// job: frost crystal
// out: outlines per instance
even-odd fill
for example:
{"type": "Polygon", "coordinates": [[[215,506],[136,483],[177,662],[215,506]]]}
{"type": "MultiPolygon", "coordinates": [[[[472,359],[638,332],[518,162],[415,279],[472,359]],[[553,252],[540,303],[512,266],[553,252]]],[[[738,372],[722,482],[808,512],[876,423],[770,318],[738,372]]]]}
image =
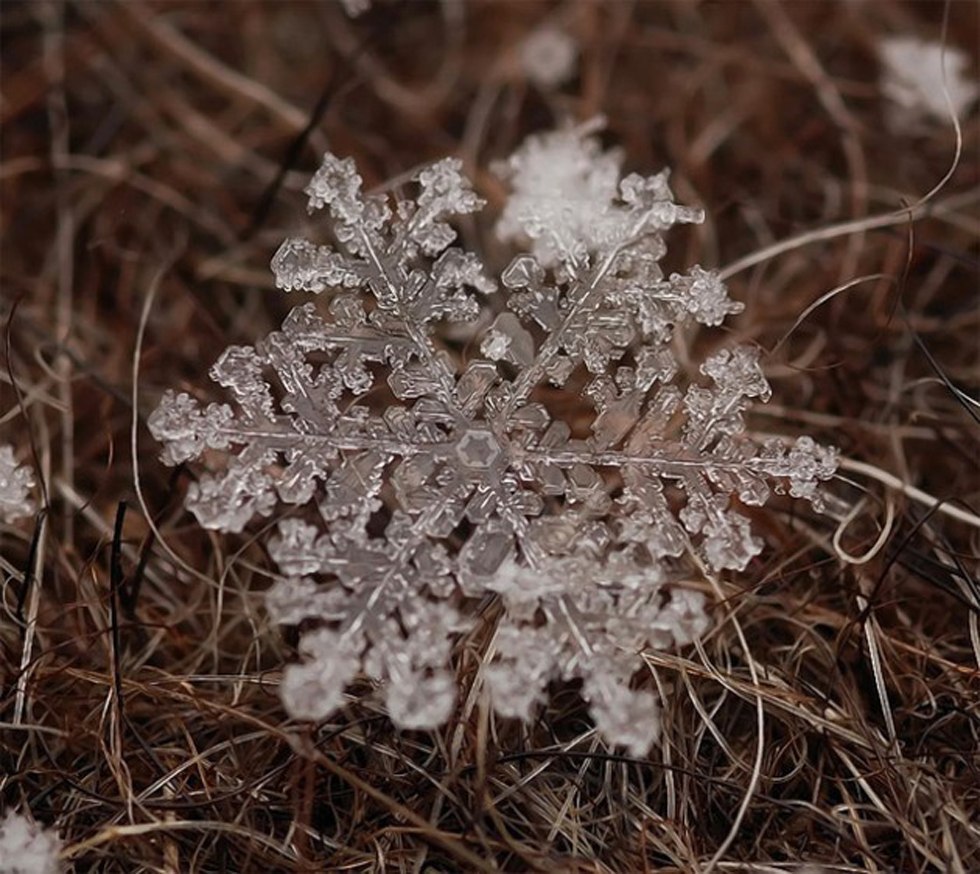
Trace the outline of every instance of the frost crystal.
{"type": "Polygon", "coordinates": [[[8,445],[0,446],[0,521],[12,522],[33,512],[34,505],[29,493],[34,484],[32,471],[26,466],[18,465],[12,447],[8,445]]]}
{"type": "Polygon", "coordinates": [[[968,57],[961,50],[935,42],[926,42],[914,37],[894,36],[882,40],[878,48],[882,64],[882,91],[891,102],[890,123],[898,130],[914,129],[930,118],[947,121],[951,113],[946,101],[946,89],[956,117],[963,118],[965,111],[980,93],[980,89],[967,73],[969,65],[968,57]]]}
{"type": "Polygon", "coordinates": [[[44,829],[29,819],[11,810],[0,823],[0,873],[5,874],[57,874],[61,869],[58,859],[61,843],[56,833],[44,829]]]}
{"type": "Polygon", "coordinates": [[[345,687],[362,672],[384,683],[387,711],[398,726],[423,729],[445,722],[455,707],[455,681],[449,666],[453,645],[492,595],[503,608],[484,678],[500,714],[529,719],[553,679],[578,679],[602,736],[642,755],[658,735],[658,704],[651,692],[631,687],[643,649],[685,645],[707,630],[703,596],[672,584],[693,552],[714,569],[743,569],[763,547],[738,507],[764,504],[771,489],[814,500],[835,468],[834,453],[805,438],[756,446],[744,436],[742,415],[750,400],[766,401],[770,392],[753,349],[722,350],[706,360],[697,379],[683,378],[670,346],[675,328],[693,322],[714,326],[739,309],[715,273],[699,268],[665,278],[659,267],[665,231],[674,223],[700,220],[700,211],[674,204],[665,175],[619,179],[620,156],[602,152],[585,127],[530,139],[506,165],[515,190],[500,222],[502,236],[529,240],[532,251],[518,254],[501,275],[498,312],[477,343],[460,351],[441,342],[437,322],[471,322],[489,309],[483,300],[497,291],[477,257],[456,247],[450,219],[482,208],[455,160],[443,160],[417,174],[415,198],[395,201],[364,193],[354,163],[328,155],[307,189],[311,209],[327,208],[333,221],[334,245],[287,239],[272,261],[279,288],[329,294],[328,304],[300,303],[277,331],[252,346],[232,346],[210,371],[234,403],[202,405],[186,394],[167,392],[148,424],[170,465],[207,455],[224,463],[189,488],[187,504],[205,527],[238,532],[253,518],[277,512],[282,518],[267,548],[283,575],[267,595],[273,621],[304,625],[300,663],[286,667],[281,690],[286,707],[297,718],[323,720],[343,704],[345,687]]]}

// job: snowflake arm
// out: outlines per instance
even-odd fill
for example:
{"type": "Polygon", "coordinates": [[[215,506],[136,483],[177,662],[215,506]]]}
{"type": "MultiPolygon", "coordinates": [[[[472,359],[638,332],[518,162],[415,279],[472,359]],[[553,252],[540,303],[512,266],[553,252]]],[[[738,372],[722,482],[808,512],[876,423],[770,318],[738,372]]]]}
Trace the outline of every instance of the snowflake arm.
{"type": "Polygon", "coordinates": [[[487,668],[487,679],[496,709],[503,715],[531,719],[549,681],[556,678],[583,680],[583,693],[601,735],[626,747],[632,755],[643,756],[660,734],[659,705],[651,692],[630,688],[630,679],[641,665],[639,654],[645,648],[661,649],[686,644],[703,633],[708,625],[702,594],[682,589],[666,590],[656,567],[632,565],[625,557],[603,567],[582,554],[573,554],[532,573],[510,563],[502,567],[490,586],[502,596],[507,616],[495,636],[496,657],[487,668]]]}

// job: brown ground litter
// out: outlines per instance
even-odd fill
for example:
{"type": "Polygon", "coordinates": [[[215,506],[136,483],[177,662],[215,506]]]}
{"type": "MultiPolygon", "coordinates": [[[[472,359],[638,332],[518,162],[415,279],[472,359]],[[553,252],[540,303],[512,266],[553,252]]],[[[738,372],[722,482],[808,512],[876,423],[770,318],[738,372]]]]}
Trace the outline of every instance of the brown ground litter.
{"type": "MultiPolygon", "coordinates": [[[[0,354],[0,443],[12,443],[43,479],[46,513],[0,530],[0,808],[15,807],[59,828],[75,872],[550,871],[844,871],[980,871],[980,663],[979,509],[980,142],[976,108],[957,138],[950,122],[913,136],[889,132],[874,46],[884,33],[910,33],[966,49],[976,76],[980,6],[967,1],[856,0],[684,2],[386,2],[353,21],[333,2],[5,1],[2,15],[0,354]],[[355,157],[368,185],[379,185],[431,159],[458,153],[491,207],[464,231],[497,269],[507,260],[491,229],[503,191],[486,166],[563,116],[583,120],[601,112],[630,169],[652,172],[668,164],[680,200],[706,206],[707,226],[673,233],[668,265],[731,266],[730,288],[747,310],[699,345],[739,339],[762,345],[775,399],[750,417],[754,432],[804,433],[840,447],[845,462],[832,490],[853,509],[846,526],[778,502],[755,515],[768,548],[746,573],[691,583],[712,594],[716,627],[700,646],[647,659],[664,697],[664,741],[646,761],[615,755],[597,742],[575,688],[558,689],[534,726],[513,725],[481,710],[432,733],[395,732],[362,686],[342,715],[315,729],[286,721],[275,688],[294,641],[269,624],[261,607],[270,563],[256,536],[215,537],[180,508],[193,469],[165,469],[143,423],[166,386],[209,392],[205,371],[222,347],[262,336],[297,302],[274,292],[267,262],[282,238],[302,226],[303,186],[324,148],[355,157]],[[577,78],[549,95],[525,81],[513,49],[542,20],[561,23],[580,45],[577,78]],[[916,214],[877,220],[918,200],[947,177],[916,214]]],[[[486,628],[462,642],[456,663],[465,695],[484,653],[486,628]]]]}

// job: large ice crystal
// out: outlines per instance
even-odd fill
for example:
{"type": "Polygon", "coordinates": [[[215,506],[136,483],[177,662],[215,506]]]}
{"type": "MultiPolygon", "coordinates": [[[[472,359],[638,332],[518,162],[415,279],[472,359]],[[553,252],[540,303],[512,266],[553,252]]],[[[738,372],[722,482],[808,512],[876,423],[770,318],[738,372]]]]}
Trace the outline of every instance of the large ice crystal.
{"type": "Polygon", "coordinates": [[[674,204],[665,174],[619,178],[620,156],[603,152],[586,125],[531,139],[503,168],[515,188],[498,227],[502,237],[530,242],[500,275],[500,292],[476,256],[457,247],[450,220],[483,207],[454,160],[442,160],[417,174],[414,200],[365,194],[353,163],[328,154],[307,189],[311,210],[326,208],[332,219],[334,245],[289,238],[271,262],[279,288],[330,294],[326,307],[306,302],[293,309],[280,329],[252,346],[230,346],[210,371],[234,403],[202,405],[185,393],[167,392],[148,423],[170,465],[206,456],[224,462],[189,488],[187,505],[207,528],[238,532],[255,516],[281,516],[268,550],[283,575],[267,595],[273,620],[303,625],[302,662],[286,667],[281,696],[296,718],[324,719],[341,706],[346,685],[362,672],[384,683],[388,714],[402,728],[434,727],[448,719],[455,705],[455,681],[448,667],[454,642],[494,596],[503,610],[484,677],[500,714],[528,719],[553,679],[578,680],[602,736],[642,755],[657,736],[659,707],[650,691],[631,688],[642,650],[687,644],[709,626],[701,595],[672,584],[695,552],[714,570],[743,570],[762,547],[739,507],[764,504],[773,489],[819,502],[818,484],[835,471],[834,453],[805,438],[754,445],[743,433],[743,413],[751,400],[766,401],[770,391],[753,349],[722,350],[706,360],[697,379],[684,378],[670,342],[677,327],[692,322],[714,326],[739,309],[715,273],[699,268],[665,278],[658,263],[665,250],[663,233],[675,223],[701,220],[700,211],[674,204]],[[470,322],[497,312],[476,343],[459,350],[440,339],[437,322],[470,322]]]}

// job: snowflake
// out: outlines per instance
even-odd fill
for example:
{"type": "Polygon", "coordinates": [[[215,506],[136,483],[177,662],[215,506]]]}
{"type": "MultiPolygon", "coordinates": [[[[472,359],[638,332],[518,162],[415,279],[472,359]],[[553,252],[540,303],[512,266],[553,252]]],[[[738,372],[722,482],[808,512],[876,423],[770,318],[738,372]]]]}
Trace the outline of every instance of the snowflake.
{"type": "Polygon", "coordinates": [[[35,508],[30,496],[30,491],[34,484],[32,471],[26,466],[18,465],[12,446],[4,445],[0,447],[0,520],[10,522],[31,514],[35,508]]]}
{"type": "Polygon", "coordinates": [[[371,8],[372,0],[340,0],[340,3],[347,15],[352,18],[357,17],[365,13],[371,8]]]}
{"type": "Polygon", "coordinates": [[[762,548],[738,505],[763,505],[772,489],[819,502],[818,483],[833,475],[835,455],[808,439],[755,445],[744,436],[742,415],[750,400],[766,401],[770,393],[753,348],[724,349],[706,360],[698,380],[683,380],[670,344],[676,327],[693,322],[714,326],[739,309],[715,273],[699,268],[665,278],[659,267],[665,231],[676,222],[700,220],[700,212],[674,204],[665,175],[619,179],[619,156],[601,152],[586,126],[531,139],[506,166],[515,189],[498,230],[505,237],[522,236],[532,244],[500,274],[501,293],[476,256],[457,247],[450,220],[483,207],[453,160],[443,160],[417,174],[415,200],[365,194],[353,163],[328,154],[307,189],[311,210],[327,207],[333,222],[334,246],[289,238],[271,262],[279,288],[329,294],[326,316],[313,302],[295,307],[279,330],[252,346],[231,346],[210,371],[235,403],[202,405],[186,393],[167,392],[148,422],[170,465],[206,456],[222,465],[188,488],[187,505],[207,528],[239,532],[252,518],[276,513],[282,518],[268,548],[282,575],[267,595],[270,614],[277,623],[305,623],[300,663],[287,666],[280,689],[286,708],[296,718],[323,720],[343,705],[346,686],[362,672],[384,683],[387,713],[402,728],[429,728],[445,722],[455,707],[455,681],[448,668],[454,643],[494,596],[503,610],[484,678],[500,714],[529,719],[553,678],[578,679],[603,737],[642,755],[658,735],[657,701],[649,691],[630,688],[644,649],[686,645],[708,626],[702,595],[672,585],[694,552],[714,570],[743,569],[762,548]],[[495,319],[480,332],[479,355],[441,341],[436,323],[479,322],[497,301],[495,319]],[[569,183],[556,189],[544,184],[548,173],[569,183]]]}
{"type": "Polygon", "coordinates": [[[564,30],[549,26],[543,26],[533,31],[520,45],[519,54],[521,66],[528,78],[543,90],[553,90],[571,79],[575,71],[575,64],[578,52],[575,40],[564,30]]]}
{"type": "Polygon", "coordinates": [[[61,848],[61,843],[56,833],[44,829],[29,819],[11,810],[0,823],[0,873],[5,874],[57,874],[62,869],[57,857],[61,848]]]}
{"type": "Polygon", "coordinates": [[[951,111],[946,99],[947,90],[953,113],[959,118],[963,118],[968,107],[977,97],[980,89],[967,73],[969,62],[965,53],[956,48],[907,36],[892,36],[882,40],[878,47],[882,65],[882,91],[891,102],[889,109],[889,121],[896,130],[914,130],[930,117],[947,122],[951,111]]]}
{"type": "Polygon", "coordinates": [[[580,262],[590,253],[630,249],[635,240],[644,239],[643,257],[657,261],[666,251],[661,234],[676,223],[704,221],[703,210],[676,205],[671,199],[667,170],[646,179],[634,173],[621,180],[622,154],[617,150],[603,152],[597,140],[589,135],[603,125],[601,117],[580,126],[529,138],[508,160],[497,165],[497,171],[513,188],[497,225],[497,233],[502,241],[531,241],[531,252],[542,268],[580,262]]]}

